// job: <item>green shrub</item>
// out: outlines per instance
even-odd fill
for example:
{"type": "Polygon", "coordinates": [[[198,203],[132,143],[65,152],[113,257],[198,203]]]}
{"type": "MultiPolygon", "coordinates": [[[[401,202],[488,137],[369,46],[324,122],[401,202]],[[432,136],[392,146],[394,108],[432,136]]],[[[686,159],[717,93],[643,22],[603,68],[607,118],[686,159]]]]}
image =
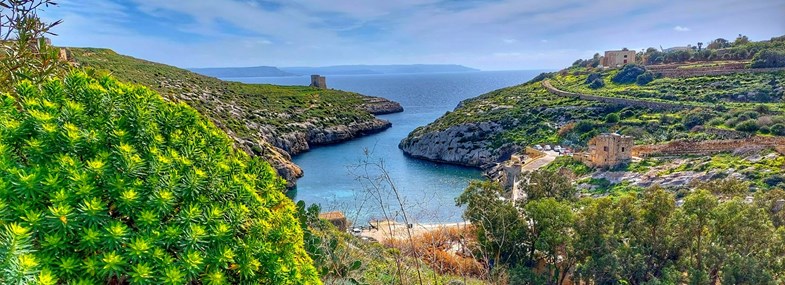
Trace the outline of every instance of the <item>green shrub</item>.
{"type": "Polygon", "coordinates": [[[605,85],[604,81],[600,78],[598,78],[591,81],[591,82],[588,86],[589,88],[594,89],[598,89],[604,87],[605,85]]]}
{"type": "Polygon", "coordinates": [[[766,68],[781,67],[785,67],[785,50],[769,49],[764,49],[755,54],[753,58],[750,66],[753,68],[766,68]]]}
{"type": "Polygon", "coordinates": [[[645,67],[633,64],[626,64],[612,79],[613,82],[619,84],[627,84],[635,82],[640,75],[646,72],[645,67]]]}
{"type": "Polygon", "coordinates": [[[736,124],[735,128],[737,131],[748,132],[755,132],[759,129],[758,128],[756,121],[751,119],[749,120],[743,121],[736,124]]]}
{"type": "Polygon", "coordinates": [[[618,123],[620,119],[619,115],[616,113],[610,113],[612,114],[608,114],[605,118],[606,123],[618,123]]]}
{"type": "Polygon", "coordinates": [[[303,233],[295,216],[294,204],[282,194],[283,181],[267,163],[234,149],[228,136],[184,103],[169,103],[147,88],[121,83],[109,77],[92,78],[76,71],[62,80],[53,80],[38,86],[25,81],[16,87],[21,109],[10,95],[3,95],[0,104],[0,250],[0,284],[18,284],[30,281],[53,284],[226,284],[249,283],[276,284],[314,284],[319,282],[310,260],[303,247],[303,233]]]}
{"type": "Polygon", "coordinates": [[[785,136],[785,125],[780,123],[776,124],[775,124],[770,127],[770,133],[774,135],[783,136],[785,136]]]}
{"type": "Polygon", "coordinates": [[[645,85],[654,80],[654,77],[652,73],[648,71],[645,72],[641,74],[636,77],[636,84],[639,85],[645,85]]]}

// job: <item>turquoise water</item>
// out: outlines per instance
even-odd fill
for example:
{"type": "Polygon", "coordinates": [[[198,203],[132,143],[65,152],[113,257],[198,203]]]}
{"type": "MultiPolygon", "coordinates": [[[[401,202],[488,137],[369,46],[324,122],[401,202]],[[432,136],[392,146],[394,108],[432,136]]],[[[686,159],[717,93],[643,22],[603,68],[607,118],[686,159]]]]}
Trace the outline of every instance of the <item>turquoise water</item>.
{"type": "MultiPolygon", "coordinates": [[[[406,157],[397,147],[398,143],[414,129],[427,124],[454,108],[462,100],[480,95],[493,90],[526,82],[542,71],[495,71],[487,72],[425,74],[327,76],[327,83],[330,88],[352,91],[367,95],[383,97],[399,102],[406,110],[402,113],[383,115],[378,117],[391,121],[394,127],[380,133],[335,145],[319,147],[295,157],[293,161],[304,169],[305,176],[298,181],[297,189],[289,192],[289,196],[296,200],[320,204],[323,211],[334,210],[343,210],[350,219],[363,224],[369,219],[376,218],[393,217],[402,221],[400,209],[388,183],[375,183],[384,187],[378,191],[368,191],[357,178],[362,169],[356,167],[364,160],[374,163],[382,163],[405,204],[406,214],[419,222],[452,222],[461,221],[462,209],[455,206],[454,200],[463,190],[471,179],[481,179],[480,171],[475,169],[423,161],[406,157]],[[381,205],[390,210],[386,214],[382,212],[381,205]],[[369,155],[364,155],[367,148],[369,155]]],[[[304,77],[233,78],[226,79],[251,83],[267,83],[283,85],[308,85],[310,78],[304,77]]],[[[368,167],[370,176],[377,177],[380,173],[377,167],[368,167]]]]}

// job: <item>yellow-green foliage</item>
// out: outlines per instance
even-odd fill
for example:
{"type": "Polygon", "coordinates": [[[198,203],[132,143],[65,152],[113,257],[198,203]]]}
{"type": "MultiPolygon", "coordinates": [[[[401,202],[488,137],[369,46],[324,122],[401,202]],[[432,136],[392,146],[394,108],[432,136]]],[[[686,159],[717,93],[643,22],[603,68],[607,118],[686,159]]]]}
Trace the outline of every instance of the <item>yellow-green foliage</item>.
{"type": "Polygon", "coordinates": [[[91,78],[83,73],[75,72],[62,79],[38,85],[23,81],[16,89],[20,105],[8,93],[1,96],[0,109],[0,284],[94,284],[117,283],[144,284],[315,284],[319,283],[311,261],[303,248],[303,235],[292,202],[281,193],[283,182],[266,162],[233,149],[228,137],[187,105],[169,103],[145,87],[120,83],[111,77],[91,78]]]}

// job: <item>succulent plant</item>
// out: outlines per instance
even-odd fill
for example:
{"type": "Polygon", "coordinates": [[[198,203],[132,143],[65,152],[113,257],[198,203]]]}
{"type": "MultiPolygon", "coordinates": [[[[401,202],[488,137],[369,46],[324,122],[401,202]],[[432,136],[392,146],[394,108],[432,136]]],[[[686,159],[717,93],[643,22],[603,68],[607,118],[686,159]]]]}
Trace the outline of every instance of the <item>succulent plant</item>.
{"type": "Polygon", "coordinates": [[[63,79],[51,80],[39,85],[23,82],[16,86],[15,96],[0,93],[0,283],[5,284],[200,284],[319,284],[318,276],[303,246],[303,236],[294,205],[282,192],[284,182],[267,163],[235,149],[227,135],[184,103],[169,103],[147,88],[119,82],[109,76],[90,76],[82,72],[72,72],[63,79]]]}

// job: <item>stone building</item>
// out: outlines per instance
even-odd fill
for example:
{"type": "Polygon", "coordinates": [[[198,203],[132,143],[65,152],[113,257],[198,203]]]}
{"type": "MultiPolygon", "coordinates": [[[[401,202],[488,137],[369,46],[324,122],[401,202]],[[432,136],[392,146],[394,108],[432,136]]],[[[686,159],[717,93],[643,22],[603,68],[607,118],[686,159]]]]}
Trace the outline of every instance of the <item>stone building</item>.
{"type": "Polygon", "coordinates": [[[589,147],[588,156],[584,158],[586,163],[593,167],[600,168],[611,168],[621,164],[628,163],[631,159],[631,155],[633,147],[633,137],[620,135],[615,133],[611,134],[606,133],[595,137],[589,141],[589,147]]]}
{"type": "Polygon", "coordinates": [[[608,67],[615,67],[630,63],[636,63],[636,52],[631,50],[615,50],[613,51],[605,51],[605,54],[602,60],[602,65],[608,67]]]}
{"type": "Polygon", "coordinates": [[[311,75],[311,82],[310,86],[322,89],[327,89],[326,80],[327,79],[323,76],[317,75],[311,75]]]}

